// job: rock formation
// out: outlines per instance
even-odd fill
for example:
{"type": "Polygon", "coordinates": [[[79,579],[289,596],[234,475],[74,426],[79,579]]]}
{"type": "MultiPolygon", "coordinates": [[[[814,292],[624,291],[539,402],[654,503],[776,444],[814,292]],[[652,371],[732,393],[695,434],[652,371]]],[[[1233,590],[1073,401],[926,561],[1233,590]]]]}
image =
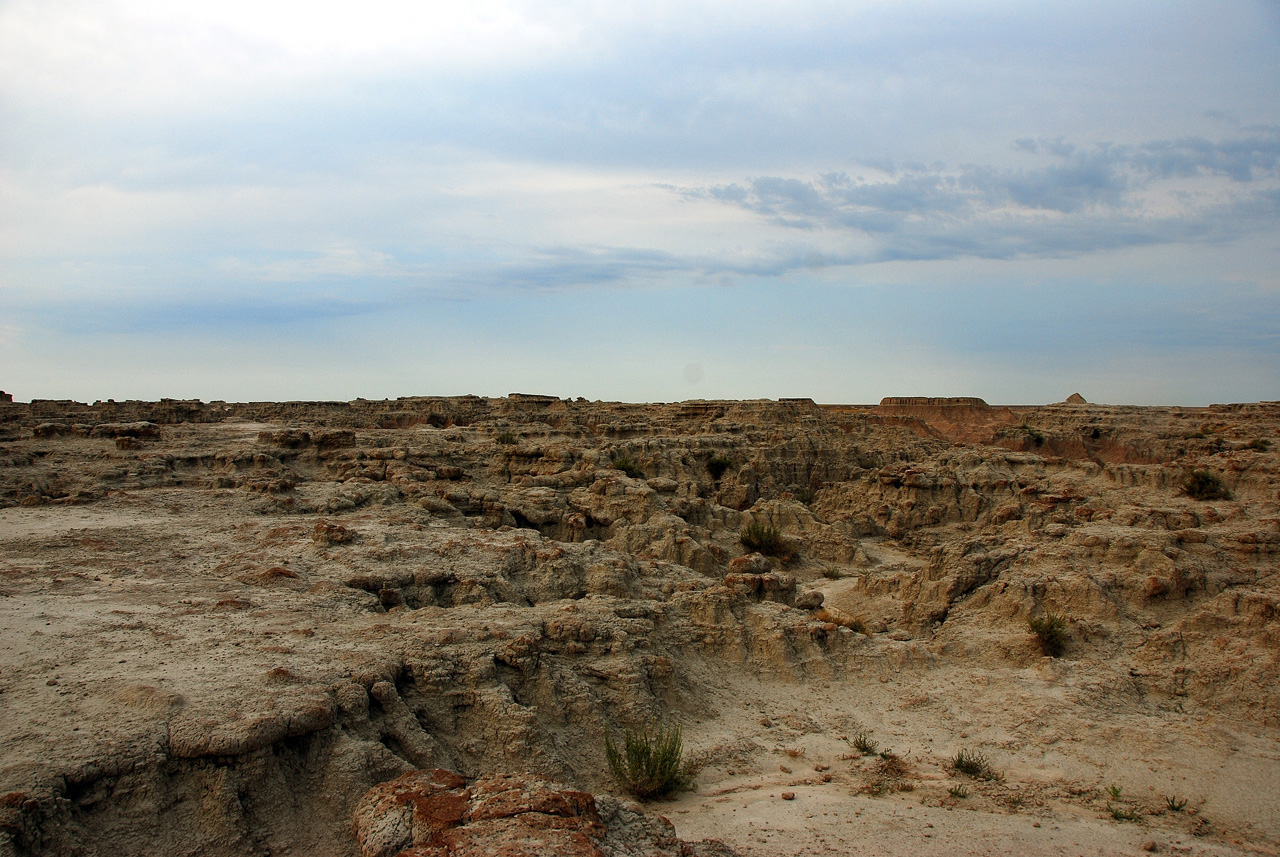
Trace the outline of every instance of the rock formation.
{"type": "MultiPolygon", "coordinates": [[[[704,772],[674,818],[682,839],[722,838],[741,853],[778,853],[770,828],[699,828],[740,796],[785,789],[787,813],[822,799],[826,816],[799,817],[807,831],[889,805],[867,797],[875,773],[849,743],[875,733],[912,755],[895,781],[945,813],[957,746],[982,746],[1005,767],[1006,779],[973,785],[974,854],[992,841],[1012,804],[1060,826],[1106,809],[1103,788],[1124,776],[1137,814],[1161,837],[1196,834],[1198,841],[1230,854],[1280,836],[1280,800],[1265,789],[1280,753],[1280,484],[1274,443],[1280,403],[1140,409],[1071,402],[995,409],[978,399],[887,399],[878,406],[823,406],[806,399],[652,405],[561,400],[550,396],[470,397],[336,403],[0,402],[0,854],[472,853],[511,840],[571,853],[717,854],[717,846],[682,843],[668,825],[616,797],[604,758],[603,734],[678,721],[704,772]],[[1043,657],[1028,620],[1062,617],[1065,652],[1043,657]],[[1187,493],[1187,476],[1203,470],[1224,489],[1215,500],[1187,493]],[[486,815],[487,795],[520,793],[511,815],[486,815]],[[775,548],[745,548],[744,529],[773,531],[775,548]],[[1160,811],[1160,794],[1196,811],[1160,811]]],[[[1127,828],[1074,828],[1106,851],[1128,846],[1127,828]]],[[[846,828],[834,828],[796,846],[843,854],[846,828]]]]}

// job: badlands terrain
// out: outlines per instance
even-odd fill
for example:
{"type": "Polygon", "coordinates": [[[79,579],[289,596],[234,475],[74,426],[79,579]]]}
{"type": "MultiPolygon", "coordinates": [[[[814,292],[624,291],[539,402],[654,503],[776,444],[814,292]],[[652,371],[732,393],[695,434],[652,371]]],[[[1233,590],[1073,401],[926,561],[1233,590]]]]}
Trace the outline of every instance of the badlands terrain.
{"type": "Polygon", "coordinates": [[[1005,409],[974,399],[887,399],[878,406],[821,406],[806,400],[631,405],[515,395],[337,403],[65,402],[0,403],[0,855],[350,855],[539,854],[665,855],[1276,854],[1280,836],[1280,483],[1276,447],[1280,402],[1171,409],[1065,403],[1005,409]],[[634,804],[610,775],[603,736],[679,723],[696,784],[669,801],[634,804]],[[1064,617],[1061,656],[1047,655],[1028,621],[1064,617]],[[750,528],[782,535],[766,557],[742,544],[750,528]],[[986,779],[956,769],[958,753],[988,761],[986,779]],[[1226,492],[1187,491],[1194,471],[1226,492]]]}

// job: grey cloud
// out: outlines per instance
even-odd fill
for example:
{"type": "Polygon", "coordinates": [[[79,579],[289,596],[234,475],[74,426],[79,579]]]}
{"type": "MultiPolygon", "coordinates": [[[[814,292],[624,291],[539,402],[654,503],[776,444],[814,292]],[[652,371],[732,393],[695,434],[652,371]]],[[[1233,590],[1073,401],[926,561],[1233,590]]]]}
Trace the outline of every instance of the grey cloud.
{"type": "Polygon", "coordinates": [[[838,171],[808,179],[766,176],[731,185],[682,190],[687,197],[713,200],[753,211],[775,223],[796,228],[850,230],[878,239],[881,246],[862,261],[917,259],[1051,257],[1178,241],[1219,242],[1272,226],[1280,212],[1280,132],[1270,131],[1215,142],[1197,138],[1153,141],[1139,145],[1078,145],[1063,139],[1020,139],[1013,148],[1049,161],[1029,168],[1013,169],[973,166],[950,170],[941,166],[905,168],[877,162],[876,167],[891,174],[886,181],[870,181],[838,171]],[[1183,195],[1184,211],[1164,215],[1144,208],[1142,194],[1163,179],[1224,176],[1232,182],[1209,203],[1193,195],[1183,195]]]}

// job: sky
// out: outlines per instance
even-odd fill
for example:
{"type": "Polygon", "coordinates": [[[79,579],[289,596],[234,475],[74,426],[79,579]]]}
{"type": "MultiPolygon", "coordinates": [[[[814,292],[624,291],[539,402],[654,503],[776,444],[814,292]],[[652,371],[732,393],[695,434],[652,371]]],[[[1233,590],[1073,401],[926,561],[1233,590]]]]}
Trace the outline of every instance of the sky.
{"type": "Polygon", "coordinates": [[[265,400],[529,393],[619,401],[802,397],[830,403],[872,403],[887,395],[976,396],[1001,404],[1060,402],[1073,392],[1102,403],[1190,405],[1280,399],[1280,1],[1049,2],[655,0],[651,2],[152,0],[0,0],[0,386],[16,398],[265,400]]]}

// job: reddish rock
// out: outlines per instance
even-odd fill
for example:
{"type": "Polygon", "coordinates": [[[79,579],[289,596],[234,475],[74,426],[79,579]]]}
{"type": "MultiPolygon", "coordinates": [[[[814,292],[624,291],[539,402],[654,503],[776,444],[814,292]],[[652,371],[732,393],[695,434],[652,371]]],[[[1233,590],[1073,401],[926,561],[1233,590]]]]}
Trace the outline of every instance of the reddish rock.
{"type": "Polygon", "coordinates": [[[362,857],[552,857],[606,857],[623,854],[643,854],[652,857],[732,857],[734,852],[716,841],[689,843],[678,839],[669,820],[644,814],[637,805],[578,791],[533,775],[493,774],[471,781],[446,770],[418,770],[373,788],[365,795],[355,813],[354,831],[362,857]]]}

